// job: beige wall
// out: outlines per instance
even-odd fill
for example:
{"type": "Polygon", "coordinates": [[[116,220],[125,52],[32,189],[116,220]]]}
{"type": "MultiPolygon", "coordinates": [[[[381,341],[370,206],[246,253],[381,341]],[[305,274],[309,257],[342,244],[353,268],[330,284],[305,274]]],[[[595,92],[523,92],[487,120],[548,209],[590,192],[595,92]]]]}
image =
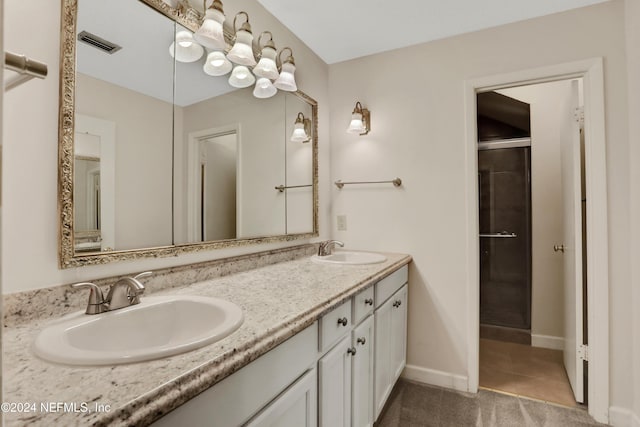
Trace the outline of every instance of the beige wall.
{"type": "Polygon", "coordinates": [[[172,207],[171,202],[172,194],[171,177],[172,165],[172,127],[173,105],[122,87],[78,73],[76,81],[76,112],[85,115],[116,123],[115,146],[115,248],[120,250],[169,245],[172,240],[172,207]]]}
{"type": "MultiPolygon", "coordinates": [[[[12,250],[3,252],[2,263],[3,292],[8,293],[170,266],[178,265],[304,243],[299,241],[252,246],[190,254],[178,257],[142,260],[62,270],[58,269],[57,157],[60,11],[60,1],[26,0],[6,4],[4,26],[6,49],[23,52],[48,64],[49,76],[43,81],[33,81],[18,90],[10,92],[5,97],[4,140],[11,142],[5,145],[5,168],[3,172],[3,195],[5,203],[2,226],[2,246],[12,250]]],[[[297,68],[296,77],[300,88],[318,101],[320,106],[320,156],[321,204],[328,207],[328,163],[329,157],[328,128],[328,66],[256,2],[251,0],[238,0],[225,5],[226,15],[232,17],[241,9],[249,13],[254,31],[271,30],[278,47],[291,46],[294,51],[297,68]]],[[[328,237],[328,210],[320,211],[321,237],[328,237]]]]}
{"type": "Polygon", "coordinates": [[[550,83],[517,87],[498,91],[501,93],[530,104],[531,112],[531,187],[532,209],[532,315],[531,332],[534,346],[538,341],[539,336],[564,337],[564,317],[563,260],[561,253],[554,252],[553,245],[562,243],[563,228],[562,221],[561,153],[560,131],[563,127],[570,124],[571,117],[563,117],[564,106],[571,96],[571,82],[566,80],[550,83]]]}
{"type": "Polygon", "coordinates": [[[330,87],[332,135],[332,179],[346,180],[403,178],[401,190],[386,186],[334,191],[332,218],[341,213],[348,216],[348,231],[338,232],[332,227],[333,237],[345,241],[348,247],[405,252],[414,256],[410,271],[408,363],[419,370],[424,378],[450,385],[466,385],[467,365],[467,279],[465,264],[468,202],[466,195],[464,100],[464,83],[468,79],[595,57],[604,57],[606,118],[609,232],[611,357],[611,402],[628,408],[631,403],[629,371],[631,364],[628,348],[630,315],[628,302],[630,297],[628,244],[629,214],[627,116],[624,5],[620,0],[366,57],[330,66],[330,87]],[[361,137],[344,133],[356,99],[372,111],[372,133],[361,137]]]}

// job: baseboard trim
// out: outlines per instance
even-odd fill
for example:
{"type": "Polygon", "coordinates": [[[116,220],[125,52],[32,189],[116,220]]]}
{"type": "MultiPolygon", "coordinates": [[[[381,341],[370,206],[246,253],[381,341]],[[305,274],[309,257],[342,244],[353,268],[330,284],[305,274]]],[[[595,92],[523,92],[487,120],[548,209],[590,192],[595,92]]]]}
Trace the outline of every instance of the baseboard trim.
{"type": "Polygon", "coordinates": [[[401,376],[406,379],[427,384],[453,389],[459,391],[468,391],[468,377],[437,370],[407,364],[401,376]]]}
{"type": "Polygon", "coordinates": [[[612,406],[609,410],[609,425],[616,427],[640,427],[640,416],[632,411],[625,408],[612,406]]]}
{"type": "Polygon", "coordinates": [[[564,350],[564,338],[560,337],[544,335],[532,334],[531,337],[531,345],[534,347],[539,347],[557,350],[564,350]]]}

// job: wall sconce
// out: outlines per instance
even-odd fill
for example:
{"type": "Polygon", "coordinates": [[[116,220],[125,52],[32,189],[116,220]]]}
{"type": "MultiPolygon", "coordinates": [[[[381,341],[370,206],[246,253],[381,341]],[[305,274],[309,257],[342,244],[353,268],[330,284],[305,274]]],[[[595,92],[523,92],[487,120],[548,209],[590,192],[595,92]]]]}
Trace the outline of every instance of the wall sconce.
{"type": "Polygon", "coordinates": [[[256,65],[256,61],[252,50],[253,37],[249,21],[249,17],[247,13],[242,11],[235,15],[233,26],[235,33],[235,41],[233,46],[227,55],[227,58],[231,61],[237,64],[252,67],[256,65]],[[237,18],[242,15],[247,19],[238,30],[236,24],[237,22],[237,18]]]}
{"type": "Polygon", "coordinates": [[[369,133],[370,129],[370,111],[367,109],[362,107],[361,103],[358,101],[355,106],[354,110],[353,110],[350,124],[346,131],[349,133],[357,133],[360,135],[365,135],[369,133]]]}
{"type": "Polygon", "coordinates": [[[176,33],[175,40],[169,47],[170,55],[180,62],[187,63],[196,61],[202,57],[204,50],[202,46],[195,42],[191,33],[191,32],[183,30],[176,33]]]}
{"type": "Polygon", "coordinates": [[[226,46],[224,35],[223,26],[225,20],[225,16],[223,10],[223,3],[219,0],[214,0],[209,8],[206,10],[206,0],[204,1],[206,12],[202,24],[195,34],[195,39],[202,45],[210,49],[217,50],[224,50],[226,46]]]}
{"type": "Polygon", "coordinates": [[[229,60],[227,59],[222,51],[211,51],[207,56],[206,62],[203,67],[203,71],[207,74],[213,76],[220,76],[224,75],[228,73],[232,70],[233,66],[229,60]]]}
{"type": "Polygon", "coordinates": [[[293,92],[297,91],[297,87],[294,74],[296,69],[292,49],[288,47],[284,47],[279,54],[277,58],[281,60],[282,53],[287,50],[291,53],[289,55],[282,64],[280,73],[278,78],[274,83],[275,87],[284,91],[288,91],[293,92]]]}
{"type": "Polygon", "coordinates": [[[250,86],[255,82],[255,78],[248,68],[243,65],[236,65],[233,69],[228,81],[231,86],[238,88],[244,88],[250,86]]]}
{"type": "Polygon", "coordinates": [[[253,70],[254,74],[258,77],[263,77],[272,80],[279,78],[279,74],[276,63],[276,48],[270,31],[263,31],[259,37],[258,43],[261,47],[261,52],[259,62],[253,70]],[[260,43],[264,35],[269,35],[269,40],[263,45],[260,43]]]}
{"type": "Polygon", "coordinates": [[[293,142],[300,142],[305,143],[311,140],[310,136],[311,132],[311,120],[305,117],[303,113],[299,112],[296,119],[293,132],[290,140],[293,142]]]}

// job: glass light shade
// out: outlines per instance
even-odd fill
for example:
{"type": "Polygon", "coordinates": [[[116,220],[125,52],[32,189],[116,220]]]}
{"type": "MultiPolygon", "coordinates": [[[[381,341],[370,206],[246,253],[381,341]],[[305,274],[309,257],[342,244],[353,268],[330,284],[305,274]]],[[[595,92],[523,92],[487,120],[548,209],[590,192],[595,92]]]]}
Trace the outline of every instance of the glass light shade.
{"type": "Polygon", "coordinates": [[[276,64],[276,50],[270,47],[264,47],[261,54],[261,58],[256,66],[253,70],[254,74],[259,77],[262,77],[273,80],[277,79],[279,75],[276,64]]]}
{"type": "Polygon", "coordinates": [[[295,71],[295,65],[289,62],[285,62],[282,66],[280,74],[276,81],[274,83],[275,87],[284,91],[288,91],[293,92],[297,90],[297,86],[296,84],[294,75],[295,71]]]}
{"type": "Polygon", "coordinates": [[[270,80],[268,78],[260,77],[257,81],[254,89],[253,94],[256,98],[261,98],[261,99],[273,97],[277,92],[277,90],[270,80]]]}
{"type": "Polygon", "coordinates": [[[206,12],[205,17],[202,24],[195,34],[195,40],[199,42],[202,45],[210,49],[219,50],[224,50],[226,46],[223,29],[223,25],[225,18],[224,14],[218,10],[209,8],[206,12]]]}
{"type": "Polygon", "coordinates": [[[213,76],[221,76],[226,74],[230,72],[233,66],[230,61],[228,61],[223,52],[219,51],[213,51],[208,54],[206,61],[203,67],[203,71],[207,74],[213,76]]]}
{"type": "Polygon", "coordinates": [[[252,67],[256,65],[256,61],[254,56],[252,47],[253,37],[251,33],[245,30],[239,30],[236,34],[236,40],[232,48],[227,55],[227,58],[231,61],[239,65],[252,66],[252,67]]]}
{"type": "Polygon", "coordinates": [[[293,132],[290,140],[293,142],[305,142],[309,140],[309,137],[306,132],[304,128],[304,123],[300,123],[299,122],[295,123],[293,132]]]}
{"type": "Polygon", "coordinates": [[[187,63],[196,61],[202,57],[204,50],[202,46],[194,42],[192,34],[187,31],[179,31],[176,35],[175,42],[172,43],[169,48],[170,55],[180,62],[187,63]]]}
{"type": "Polygon", "coordinates": [[[347,132],[352,133],[356,133],[358,134],[363,133],[367,130],[366,129],[363,122],[361,113],[354,113],[353,112],[351,121],[349,127],[347,128],[347,132]]]}
{"type": "Polygon", "coordinates": [[[229,84],[234,87],[239,88],[243,88],[247,87],[251,85],[255,82],[255,78],[248,68],[242,64],[235,66],[229,79],[229,84]]]}

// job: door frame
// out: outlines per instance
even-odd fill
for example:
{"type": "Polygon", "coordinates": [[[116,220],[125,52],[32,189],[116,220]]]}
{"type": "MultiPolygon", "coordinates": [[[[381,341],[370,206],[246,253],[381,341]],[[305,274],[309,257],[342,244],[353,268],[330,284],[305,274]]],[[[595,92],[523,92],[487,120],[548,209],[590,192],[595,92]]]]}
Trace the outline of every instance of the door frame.
{"type": "Polygon", "coordinates": [[[589,414],[597,421],[607,423],[609,419],[609,304],[606,151],[603,58],[594,58],[466,80],[464,89],[465,111],[466,216],[467,222],[466,261],[468,266],[467,277],[467,347],[468,391],[477,393],[479,380],[479,224],[477,174],[477,117],[476,94],[481,91],[577,78],[582,78],[584,91],[585,141],[585,159],[587,230],[587,292],[589,359],[589,383],[588,390],[589,414]]]}

